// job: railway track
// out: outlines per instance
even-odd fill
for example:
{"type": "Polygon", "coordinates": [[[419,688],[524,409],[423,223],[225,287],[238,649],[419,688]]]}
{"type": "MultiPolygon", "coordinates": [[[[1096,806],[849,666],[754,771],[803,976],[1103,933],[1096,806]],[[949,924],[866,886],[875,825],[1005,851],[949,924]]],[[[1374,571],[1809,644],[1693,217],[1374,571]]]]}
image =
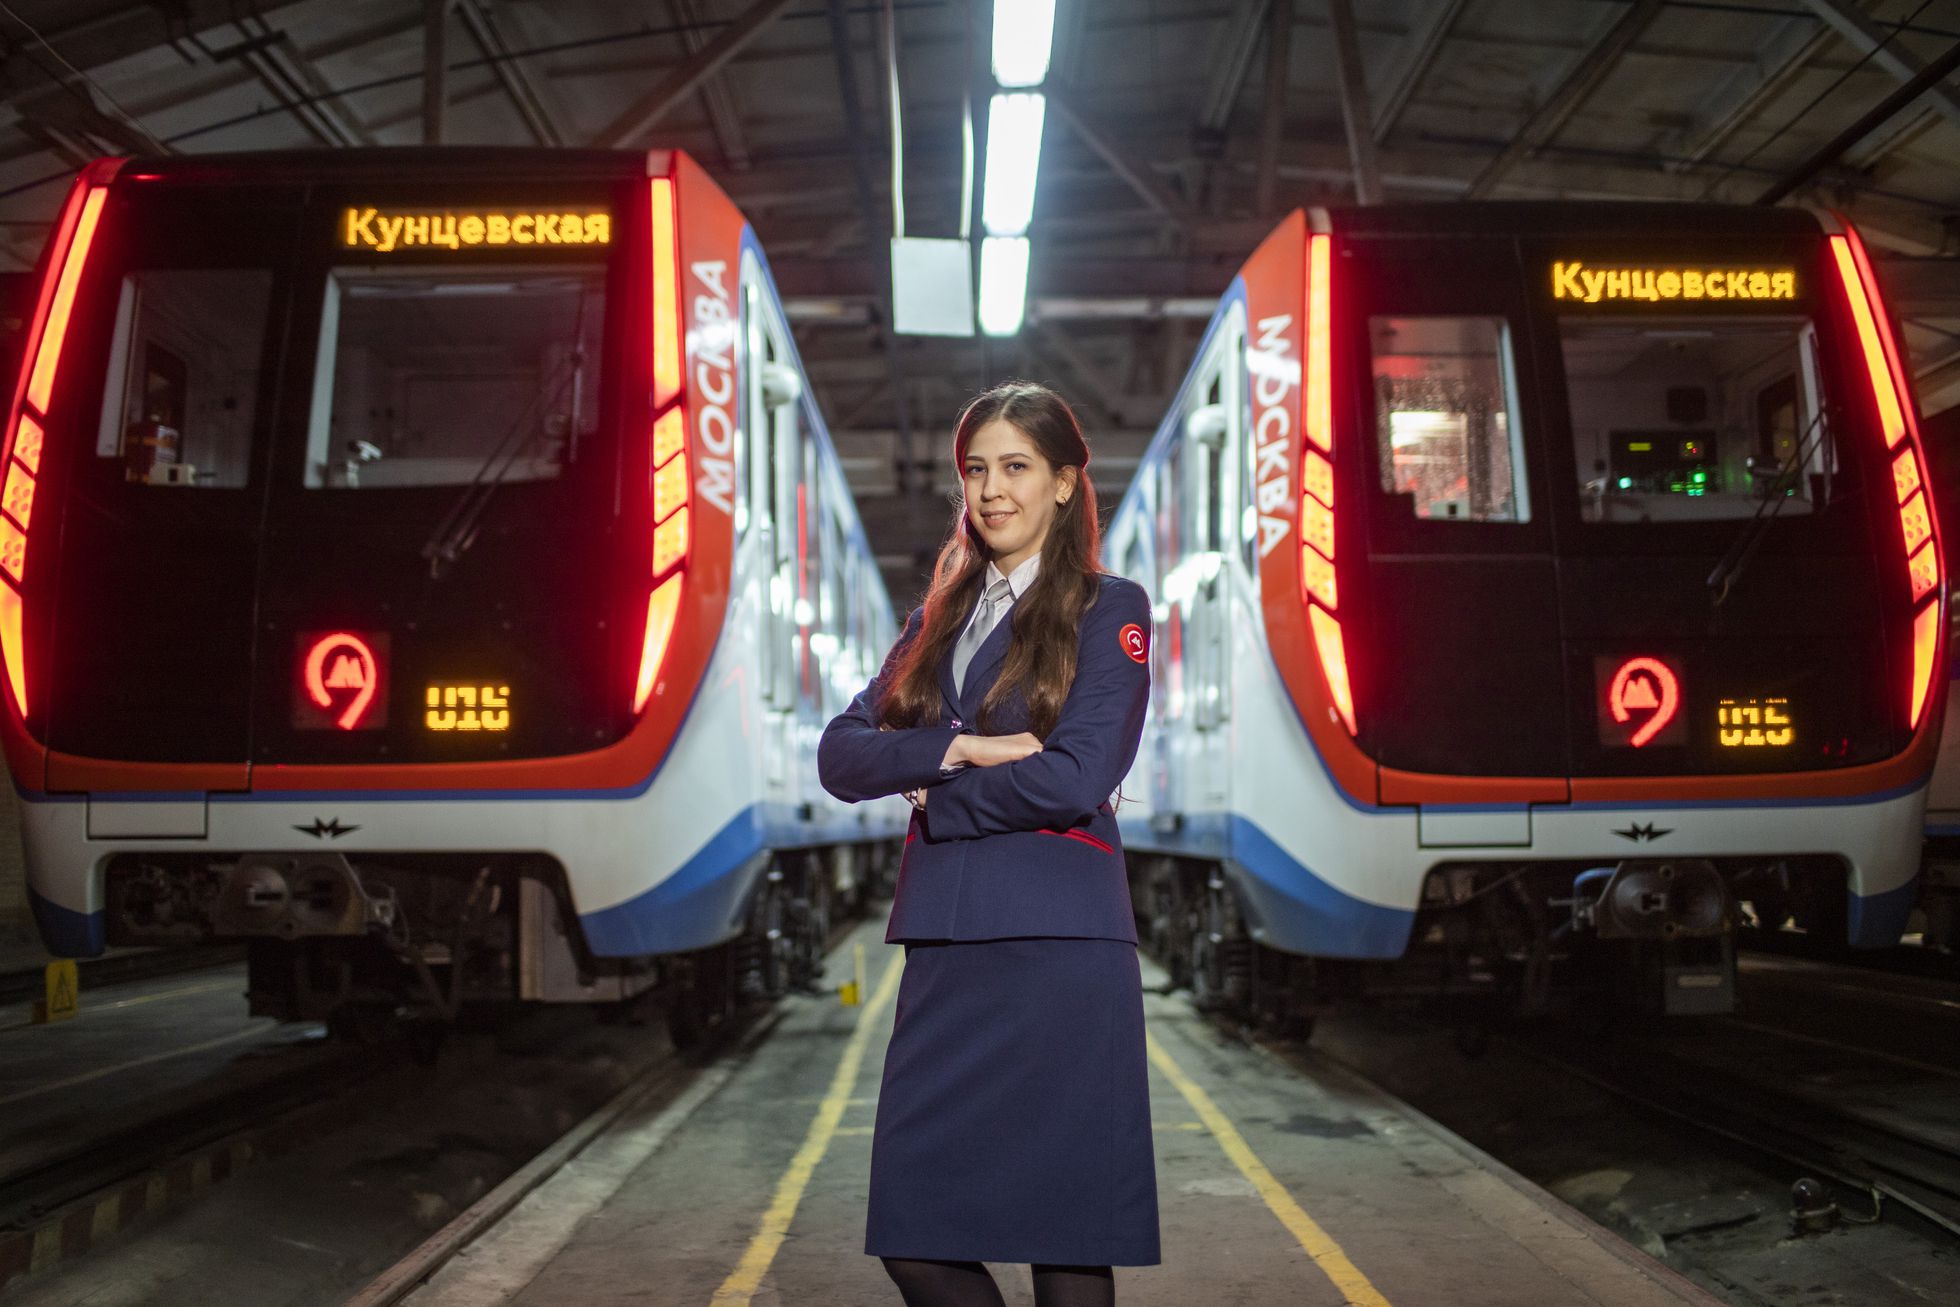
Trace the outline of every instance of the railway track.
{"type": "Polygon", "coordinates": [[[281,1126],[302,1122],[311,1126],[339,1100],[374,1082],[383,1068],[349,1049],[324,1046],[295,1049],[274,1074],[253,1076],[214,1095],[198,1095],[193,1101],[127,1122],[77,1141],[39,1148],[32,1143],[7,1147],[0,1157],[0,1231],[28,1230],[53,1214],[137,1178],[157,1172],[192,1154],[229,1152],[234,1145],[258,1146],[281,1126]]]}
{"type": "Polygon", "coordinates": [[[1518,1050],[1618,1097],[1874,1198],[1874,1216],[1890,1204],[1902,1207],[1954,1237],[1960,1237],[1960,1145],[1939,1131],[1853,1109],[1835,1109],[1814,1095],[1795,1092],[1643,1040],[1589,1050],[1520,1039],[1518,1050]]]}

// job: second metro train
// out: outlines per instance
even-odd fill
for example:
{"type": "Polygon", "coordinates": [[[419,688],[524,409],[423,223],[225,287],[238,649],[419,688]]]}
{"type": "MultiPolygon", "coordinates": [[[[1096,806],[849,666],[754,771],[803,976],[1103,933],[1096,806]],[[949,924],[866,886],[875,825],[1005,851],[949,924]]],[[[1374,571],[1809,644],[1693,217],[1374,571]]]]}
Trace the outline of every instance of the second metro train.
{"type": "Polygon", "coordinates": [[[1107,558],[1156,597],[1154,705],[1121,816],[1139,912],[1160,954],[1206,998],[1286,1020],[1332,989],[1505,995],[1537,1008],[1574,989],[1617,988],[1664,1012],[1723,1011],[1732,1001],[1736,925],[1790,921],[1859,946],[1896,942],[1913,900],[1927,790],[1945,704],[1946,580],[1915,415],[1894,331],[1855,230],[1799,211],[1651,205],[1487,204],[1295,212],[1243,265],[1107,534],[1107,558]]]}
{"type": "Polygon", "coordinates": [[[815,736],[895,638],[890,605],[802,371],[760,246],[737,208],[685,154],[451,149],[102,160],[78,178],[47,247],[6,426],[0,546],[0,738],[21,803],[31,900],[44,941],[57,956],[90,956],[111,945],[247,941],[253,1011],[357,1024],[402,1010],[448,1014],[474,1000],[618,1001],[660,989],[682,1034],[725,1011],[738,985],[777,991],[817,967],[833,901],[860,896],[908,812],[900,799],[845,809],[814,782],[815,736]]]}

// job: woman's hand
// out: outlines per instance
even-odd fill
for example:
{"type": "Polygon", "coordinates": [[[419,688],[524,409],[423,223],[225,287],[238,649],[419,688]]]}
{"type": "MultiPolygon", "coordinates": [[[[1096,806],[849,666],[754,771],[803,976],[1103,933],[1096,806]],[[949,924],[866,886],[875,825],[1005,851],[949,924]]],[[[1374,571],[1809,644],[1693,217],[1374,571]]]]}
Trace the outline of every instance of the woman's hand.
{"type": "Polygon", "coordinates": [[[1023,732],[1009,736],[985,736],[966,734],[955,736],[948,749],[942,765],[964,762],[981,767],[989,767],[1017,761],[1042,751],[1040,740],[1031,733],[1023,732]]]}

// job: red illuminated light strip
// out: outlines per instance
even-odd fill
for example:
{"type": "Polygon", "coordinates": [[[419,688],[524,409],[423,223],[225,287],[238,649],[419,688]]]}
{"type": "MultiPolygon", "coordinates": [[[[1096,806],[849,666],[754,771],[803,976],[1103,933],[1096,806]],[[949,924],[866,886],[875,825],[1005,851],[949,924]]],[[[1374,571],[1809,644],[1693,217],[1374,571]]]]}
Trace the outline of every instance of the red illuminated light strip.
{"type": "Polygon", "coordinates": [[[1357,729],[1341,624],[1334,615],[1338,607],[1331,456],[1333,451],[1331,345],[1331,236],[1317,232],[1308,237],[1305,295],[1306,317],[1302,418],[1305,440],[1302,453],[1302,494],[1300,502],[1300,554],[1303,600],[1309,607],[1310,625],[1321,667],[1334,705],[1351,736],[1357,729]]]}
{"type": "Polygon", "coordinates": [[[639,714],[651,698],[678,620],[684,567],[690,546],[690,480],[686,447],[686,406],[678,401],[682,381],[676,204],[673,180],[662,177],[650,179],[652,284],[652,372],[654,404],[659,413],[654,425],[651,460],[653,533],[651,571],[654,584],[649,597],[642,652],[634,690],[633,711],[639,714]]]}
{"type": "Polygon", "coordinates": [[[656,408],[663,407],[679,395],[681,384],[676,221],[673,181],[665,177],[650,180],[653,260],[653,372],[656,408]]]}
{"type": "Polygon", "coordinates": [[[17,394],[10,418],[4,493],[0,495],[0,571],[4,570],[4,584],[0,584],[0,652],[15,705],[24,718],[28,709],[24,656],[25,603],[19,588],[24,584],[28,533],[45,433],[45,421],[81,277],[107,197],[106,185],[77,186],[70,196],[57,231],[52,296],[48,299],[28,361],[24,394],[17,394]]]}
{"type": "Polygon", "coordinates": [[[1847,225],[1844,232],[1828,238],[1859,339],[1860,349],[1888,450],[1904,445],[1893,461],[1893,474],[1911,602],[1928,599],[1914,616],[1909,723],[1916,730],[1932,688],[1942,627],[1944,567],[1925,490],[1920,437],[1910,403],[1899,355],[1873,272],[1857,233],[1847,225]]]}

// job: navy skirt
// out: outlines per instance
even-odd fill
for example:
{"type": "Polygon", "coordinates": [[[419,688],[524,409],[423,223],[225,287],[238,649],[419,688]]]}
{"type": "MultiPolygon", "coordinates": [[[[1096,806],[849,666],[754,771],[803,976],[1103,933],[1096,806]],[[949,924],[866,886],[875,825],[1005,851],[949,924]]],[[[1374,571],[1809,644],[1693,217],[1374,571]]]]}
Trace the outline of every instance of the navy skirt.
{"type": "Polygon", "coordinates": [[[1101,939],[1019,938],[909,945],[878,1105],[871,1170],[866,1252],[881,1257],[1081,1265],[1153,1265],[1161,1261],[1139,964],[1134,944],[1101,939]]]}

